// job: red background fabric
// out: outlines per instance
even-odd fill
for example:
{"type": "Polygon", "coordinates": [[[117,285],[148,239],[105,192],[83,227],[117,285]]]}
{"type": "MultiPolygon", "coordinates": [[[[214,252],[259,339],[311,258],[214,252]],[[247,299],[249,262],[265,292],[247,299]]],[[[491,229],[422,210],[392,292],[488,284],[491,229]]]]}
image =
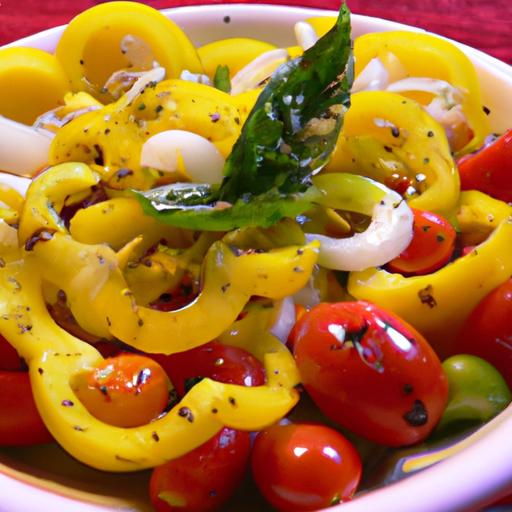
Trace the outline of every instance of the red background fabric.
{"type": "MultiPolygon", "coordinates": [[[[508,0],[494,0],[490,3],[479,0],[439,0],[427,2],[421,2],[417,0],[347,0],[349,7],[356,13],[385,18],[421,27],[454,39],[484,51],[508,63],[512,63],[512,2],[508,0]]],[[[91,0],[0,0],[0,45],[50,27],[66,23],[77,13],[100,2],[91,0]]],[[[245,0],[149,0],[144,2],[158,9],[176,6],[201,4],[256,3],[245,0]]],[[[257,3],[272,3],[334,9],[339,8],[339,0],[261,0],[257,3]]]]}

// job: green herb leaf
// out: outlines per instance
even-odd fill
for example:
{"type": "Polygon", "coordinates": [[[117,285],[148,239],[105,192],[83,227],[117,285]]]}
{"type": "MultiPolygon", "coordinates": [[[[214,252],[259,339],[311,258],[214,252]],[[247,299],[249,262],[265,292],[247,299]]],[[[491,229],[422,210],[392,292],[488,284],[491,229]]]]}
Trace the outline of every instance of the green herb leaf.
{"type": "MultiPolygon", "coordinates": [[[[342,125],[344,114],[350,103],[350,90],[353,79],[353,62],[350,35],[350,11],[342,4],[336,24],[326,35],[300,57],[284,64],[278,68],[258,98],[224,167],[225,177],[221,185],[175,184],[136,194],[146,213],[157,218],[162,222],[180,227],[203,230],[229,230],[235,228],[253,226],[269,227],[284,217],[295,217],[310,208],[318,192],[311,184],[311,175],[326,163],[335,145],[342,125]]],[[[222,73],[218,66],[216,76],[222,73]]]]}
{"type": "Polygon", "coordinates": [[[228,65],[218,65],[216,69],[215,74],[213,80],[214,87],[218,89],[227,93],[231,92],[231,85],[229,69],[228,65]]]}
{"type": "Polygon", "coordinates": [[[302,194],[291,194],[285,195],[274,189],[249,198],[242,197],[232,204],[212,200],[215,196],[211,186],[180,183],[157,188],[146,192],[135,192],[136,196],[141,204],[145,213],[164,223],[187,229],[213,231],[227,231],[237,228],[251,227],[255,226],[268,227],[273,225],[284,217],[295,217],[309,208],[312,202],[320,195],[316,188],[312,187],[302,194]],[[205,202],[200,202],[203,197],[205,202]]]}

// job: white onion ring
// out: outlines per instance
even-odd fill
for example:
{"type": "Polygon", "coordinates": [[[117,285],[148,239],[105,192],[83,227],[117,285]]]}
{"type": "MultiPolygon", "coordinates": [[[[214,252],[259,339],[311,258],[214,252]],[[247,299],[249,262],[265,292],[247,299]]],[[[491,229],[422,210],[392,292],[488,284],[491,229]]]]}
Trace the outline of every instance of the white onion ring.
{"type": "Polygon", "coordinates": [[[47,164],[49,151],[53,136],[50,132],[22,124],[4,117],[0,115],[0,170],[20,175],[33,175],[47,164]]]}
{"type": "Polygon", "coordinates": [[[282,343],[286,343],[289,335],[295,323],[295,307],[293,297],[285,297],[280,303],[275,322],[270,329],[270,333],[279,339],[282,343]]]}
{"type": "Polygon", "coordinates": [[[327,268],[346,271],[355,271],[364,270],[368,268],[383,265],[399,255],[409,244],[412,238],[413,214],[406,202],[396,192],[390,191],[374,208],[370,225],[364,232],[356,234],[349,238],[337,239],[317,234],[306,234],[307,242],[318,240],[321,244],[318,264],[327,268]]]}
{"type": "Polygon", "coordinates": [[[187,177],[194,183],[205,183],[212,184],[219,183],[223,177],[224,158],[214,144],[196,133],[182,130],[166,130],[151,137],[145,142],[142,148],[140,162],[142,166],[148,167],[167,172],[175,172],[179,170],[179,157],[181,157],[187,177]]]}

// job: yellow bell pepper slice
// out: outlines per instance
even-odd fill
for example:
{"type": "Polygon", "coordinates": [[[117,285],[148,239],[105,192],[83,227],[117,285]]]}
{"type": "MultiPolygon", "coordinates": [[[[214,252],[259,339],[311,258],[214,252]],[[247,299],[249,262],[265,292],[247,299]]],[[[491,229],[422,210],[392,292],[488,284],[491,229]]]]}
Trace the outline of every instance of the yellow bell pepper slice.
{"type": "Polygon", "coordinates": [[[172,240],[174,245],[178,247],[184,247],[190,236],[185,236],[180,229],[158,223],[155,219],[144,214],[141,206],[135,198],[123,197],[116,197],[80,210],[72,217],[70,224],[70,233],[74,239],[85,244],[97,244],[106,243],[115,250],[119,250],[139,235],[143,235],[143,241],[138,247],[137,253],[142,253],[152,245],[163,239],[172,240]]]}
{"type": "Polygon", "coordinates": [[[501,221],[512,215],[512,206],[506,203],[479,191],[473,190],[471,191],[462,191],[460,195],[459,204],[456,215],[456,218],[464,245],[469,246],[478,244],[485,240],[501,221]]]}
{"type": "Polygon", "coordinates": [[[213,77],[218,65],[228,65],[231,77],[246,65],[261,54],[276,48],[276,46],[266,42],[254,39],[242,37],[218,40],[199,47],[197,51],[205,72],[209,77],[213,77]]]}
{"type": "Polygon", "coordinates": [[[399,274],[393,274],[375,268],[349,274],[348,292],[356,298],[373,302],[391,310],[420,331],[432,345],[441,358],[450,354],[450,346],[466,317],[489,292],[512,275],[512,260],[509,255],[512,248],[512,216],[501,222],[488,239],[468,254],[458,259],[432,274],[423,276],[405,277],[399,274]]]}
{"type": "Polygon", "coordinates": [[[460,185],[458,172],[452,157],[443,128],[414,101],[397,94],[379,91],[364,91],[352,95],[350,107],[346,114],[343,129],[326,171],[343,172],[366,175],[380,181],[398,171],[407,173],[416,187],[420,190],[424,189],[420,195],[412,197],[408,202],[411,207],[428,210],[447,215],[453,211],[457,202],[460,185]]]}
{"type": "Polygon", "coordinates": [[[121,178],[117,175],[111,176],[117,183],[110,184],[119,188],[144,188],[143,184],[138,184],[132,180],[140,179],[140,156],[143,143],[154,134],[167,130],[176,129],[190,131],[209,139],[224,157],[228,156],[241,131],[241,117],[234,100],[230,95],[206,85],[178,80],[167,80],[149,88],[130,104],[126,105],[123,97],[115,103],[107,106],[100,110],[85,114],[74,120],[58,131],[50,148],[49,163],[53,165],[67,161],[78,161],[90,163],[99,162],[105,167],[107,173],[126,168],[132,172],[121,178]]]}
{"type": "Polygon", "coordinates": [[[269,309],[267,304],[254,303],[247,306],[244,318],[235,322],[232,327],[217,338],[222,343],[240,348],[249,352],[261,361],[268,361],[272,359],[278,359],[280,364],[270,363],[270,366],[280,366],[280,373],[267,374],[267,384],[291,388],[300,383],[300,376],[296,365],[291,355],[285,345],[269,332],[275,319],[275,305],[269,309]]]}
{"type": "Polygon", "coordinates": [[[102,91],[102,87],[114,72],[124,69],[135,71],[151,69],[154,61],[166,69],[168,78],[178,78],[183,70],[194,72],[202,72],[202,67],[195,48],[181,29],[173,22],[158,11],[148,6],[134,2],[119,1],[97,5],[83,12],[73,19],[65,30],[57,46],[56,55],[70,79],[73,91],[85,91],[104,102],[113,100],[110,95],[102,91]],[[121,44],[124,37],[134,38],[149,47],[152,59],[137,66],[138,62],[131,62],[130,55],[123,51],[121,44]]]}
{"type": "Polygon", "coordinates": [[[61,105],[65,94],[70,90],[70,84],[65,73],[56,57],[42,50],[22,47],[0,48],[0,115],[21,123],[32,125],[38,116],[61,105]]]}
{"type": "MultiPolygon", "coordinates": [[[[401,64],[405,69],[408,77],[428,77],[445,81],[457,88],[463,93],[462,110],[473,133],[473,137],[467,145],[462,148],[456,148],[459,154],[470,152],[479,148],[490,131],[489,124],[484,112],[479,83],[474,67],[468,57],[454,45],[446,40],[430,34],[405,31],[392,31],[366,34],[356,38],[354,43],[355,73],[356,78],[373,57],[385,58],[386,54],[390,52],[396,56],[401,64]]],[[[429,103],[433,96],[429,94],[403,93],[425,104],[429,103]]]]}
{"type": "Polygon", "coordinates": [[[25,204],[21,216],[19,230],[20,244],[26,244],[30,238],[37,235],[41,230],[66,232],[64,224],[58,215],[67,197],[75,193],[85,190],[98,182],[99,178],[87,165],[80,163],[67,163],[55,167],[42,173],[32,182],[27,191],[25,204]]]}
{"type": "MultiPolygon", "coordinates": [[[[0,269],[0,333],[10,341],[29,365],[31,382],[36,403],[44,422],[61,446],[80,461],[101,470],[125,472],[139,470],[162,464],[168,460],[181,456],[206,441],[224,426],[248,430],[262,429],[283,417],[298,401],[298,392],[285,385],[288,381],[278,381],[274,376],[266,385],[252,388],[226,384],[204,379],[164,416],[146,425],[135,428],[119,428],[104,423],[92,416],[76,397],[73,387],[73,380],[79,373],[95,367],[101,360],[101,355],[90,345],[72,336],[57,326],[49,315],[41,293],[41,277],[38,266],[29,261],[15,261],[0,269]]],[[[289,372],[293,359],[289,354],[281,352],[263,360],[267,374],[275,376],[289,372]]],[[[254,356],[261,358],[261,352],[257,349],[254,356]]]]}

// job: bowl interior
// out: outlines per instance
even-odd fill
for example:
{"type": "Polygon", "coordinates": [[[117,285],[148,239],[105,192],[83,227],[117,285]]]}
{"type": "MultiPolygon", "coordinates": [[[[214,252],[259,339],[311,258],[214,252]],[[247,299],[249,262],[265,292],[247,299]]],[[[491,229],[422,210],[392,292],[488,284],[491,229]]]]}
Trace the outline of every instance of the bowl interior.
{"type": "MultiPolygon", "coordinates": [[[[148,511],[152,510],[147,500],[147,487],[149,472],[121,475],[114,475],[92,470],[76,462],[55,444],[28,448],[5,448],[0,450],[0,494],[5,511],[26,511],[29,502],[41,510],[125,510],[148,511]],[[24,499],[20,500],[16,489],[23,493],[24,499]]],[[[478,433],[476,441],[462,452],[417,475],[372,493],[343,506],[344,511],[392,510],[396,512],[453,510],[471,503],[485,503],[502,492],[507,485],[512,486],[512,443],[504,441],[506,433],[512,431],[512,408],[506,411],[478,433]],[[461,474],[466,480],[463,493],[451,484],[455,478],[461,483],[461,474]],[[483,466],[487,469],[485,478],[477,468],[483,466]],[[437,492],[432,492],[434,482],[438,482],[437,492]],[[479,461],[474,468],[470,468],[475,459],[479,461]]],[[[293,45],[293,24],[308,17],[335,13],[314,9],[268,6],[215,5],[210,6],[169,9],[163,12],[180,25],[197,46],[221,38],[242,36],[258,38],[282,46],[293,45]]],[[[490,109],[490,120],[494,131],[502,131],[510,127],[512,116],[512,68],[480,52],[458,44],[476,66],[483,90],[484,105],[490,109]]],[[[420,30],[393,22],[353,15],[353,36],[369,32],[399,29],[420,30]]],[[[238,493],[237,498],[228,510],[262,511],[267,507],[248,482],[238,493]]],[[[50,51],[54,49],[62,30],[61,26],[16,42],[11,45],[38,47],[50,51]]],[[[365,445],[363,457],[378,459],[385,453],[382,448],[365,445]]]]}

